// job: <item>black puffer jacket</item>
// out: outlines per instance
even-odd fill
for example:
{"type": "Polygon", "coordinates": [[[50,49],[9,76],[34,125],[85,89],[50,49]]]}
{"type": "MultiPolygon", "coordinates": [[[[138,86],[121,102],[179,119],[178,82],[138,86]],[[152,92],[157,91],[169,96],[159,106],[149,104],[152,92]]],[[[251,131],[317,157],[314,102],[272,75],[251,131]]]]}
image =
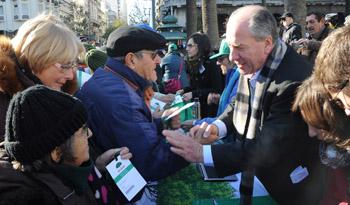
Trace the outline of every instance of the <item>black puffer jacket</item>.
{"type": "Polygon", "coordinates": [[[11,163],[9,162],[3,149],[0,148],[0,170],[0,205],[31,205],[35,204],[50,205],[95,205],[96,201],[93,196],[92,192],[87,192],[79,196],[72,188],[65,185],[55,174],[48,172],[30,173],[26,173],[19,171],[13,169],[11,163]]]}

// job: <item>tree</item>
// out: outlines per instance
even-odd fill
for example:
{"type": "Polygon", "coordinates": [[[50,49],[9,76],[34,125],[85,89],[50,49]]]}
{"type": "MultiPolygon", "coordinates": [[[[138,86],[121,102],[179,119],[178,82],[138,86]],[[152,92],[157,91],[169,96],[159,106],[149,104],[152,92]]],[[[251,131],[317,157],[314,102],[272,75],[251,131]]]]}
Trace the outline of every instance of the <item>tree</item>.
{"type": "Polygon", "coordinates": [[[211,44],[213,48],[218,48],[219,44],[218,24],[217,15],[217,9],[216,0],[202,0],[202,18],[203,32],[207,34],[210,40],[211,44]]]}
{"type": "Polygon", "coordinates": [[[187,31],[186,29],[187,34],[187,38],[188,37],[197,31],[197,11],[196,0],[186,0],[186,25],[187,31]]]}
{"type": "Polygon", "coordinates": [[[120,19],[116,19],[113,23],[112,25],[107,28],[106,29],[103,36],[102,36],[104,39],[108,39],[108,37],[110,34],[111,33],[115,30],[121,26],[126,25],[126,21],[125,23],[124,21],[120,19]]]}
{"type": "Polygon", "coordinates": [[[149,16],[146,15],[145,12],[143,12],[141,8],[140,1],[135,1],[134,4],[133,9],[130,11],[129,16],[129,23],[132,24],[148,23],[149,19],[149,16]]]}
{"type": "Polygon", "coordinates": [[[84,6],[78,5],[79,4],[73,2],[72,4],[71,2],[72,8],[71,7],[72,13],[62,18],[63,22],[72,30],[78,35],[88,35],[90,31],[90,27],[88,21],[88,12],[85,11],[83,7],[84,6]]]}
{"type": "Polygon", "coordinates": [[[305,33],[305,29],[304,31],[305,25],[306,14],[307,10],[306,5],[306,0],[284,0],[284,11],[286,12],[290,12],[293,14],[294,18],[294,22],[301,24],[302,30],[303,28],[303,33],[305,33]]]}

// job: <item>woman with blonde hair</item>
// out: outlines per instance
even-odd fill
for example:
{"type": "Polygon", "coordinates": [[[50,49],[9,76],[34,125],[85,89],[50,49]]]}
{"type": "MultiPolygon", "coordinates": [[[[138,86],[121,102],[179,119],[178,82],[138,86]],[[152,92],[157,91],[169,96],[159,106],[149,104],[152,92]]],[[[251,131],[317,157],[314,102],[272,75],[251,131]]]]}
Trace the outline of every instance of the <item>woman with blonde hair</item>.
{"type": "Polygon", "coordinates": [[[78,56],[84,51],[83,46],[80,41],[72,31],[62,22],[56,17],[52,15],[40,15],[25,22],[19,29],[16,36],[11,40],[5,37],[0,37],[0,109],[1,113],[0,120],[0,142],[3,138],[4,132],[5,115],[8,104],[13,94],[26,88],[38,84],[43,84],[55,90],[61,90],[73,95],[77,88],[75,70],[75,63],[78,56]]]}

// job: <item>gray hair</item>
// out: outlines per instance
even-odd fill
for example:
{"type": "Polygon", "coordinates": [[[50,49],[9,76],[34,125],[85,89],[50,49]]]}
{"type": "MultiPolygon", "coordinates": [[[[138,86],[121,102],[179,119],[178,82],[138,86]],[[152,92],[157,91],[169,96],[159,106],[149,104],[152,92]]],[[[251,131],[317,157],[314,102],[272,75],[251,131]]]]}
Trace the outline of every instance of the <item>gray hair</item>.
{"type": "Polygon", "coordinates": [[[350,15],[349,15],[347,16],[346,16],[344,24],[345,26],[349,26],[350,24],[350,15]]]}
{"type": "Polygon", "coordinates": [[[248,6],[242,7],[236,10],[232,13],[232,17],[236,14],[241,12],[245,12],[245,8],[250,7],[255,7],[256,11],[251,15],[248,21],[249,22],[249,26],[248,26],[254,38],[258,41],[264,40],[267,37],[271,35],[273,43],[274,42],[276,42],[278,38],[277,27],[276,28],[277,23],[276,20],[272,14],[264,7],[254,5],[256,6],[248,6]]]}

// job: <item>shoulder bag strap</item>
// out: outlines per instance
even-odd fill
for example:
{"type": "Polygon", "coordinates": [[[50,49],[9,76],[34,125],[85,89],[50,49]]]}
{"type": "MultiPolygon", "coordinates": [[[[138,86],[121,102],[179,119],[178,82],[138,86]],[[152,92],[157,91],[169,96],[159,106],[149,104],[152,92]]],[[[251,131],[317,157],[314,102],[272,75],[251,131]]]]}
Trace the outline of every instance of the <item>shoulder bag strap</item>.
{"type": "Polygon", "coordinates": [[[180,67],[178,75],[178,79],[180,79],[181,74],[182,70],[183,63],[184,62],[180,61],[180,67]]]}

